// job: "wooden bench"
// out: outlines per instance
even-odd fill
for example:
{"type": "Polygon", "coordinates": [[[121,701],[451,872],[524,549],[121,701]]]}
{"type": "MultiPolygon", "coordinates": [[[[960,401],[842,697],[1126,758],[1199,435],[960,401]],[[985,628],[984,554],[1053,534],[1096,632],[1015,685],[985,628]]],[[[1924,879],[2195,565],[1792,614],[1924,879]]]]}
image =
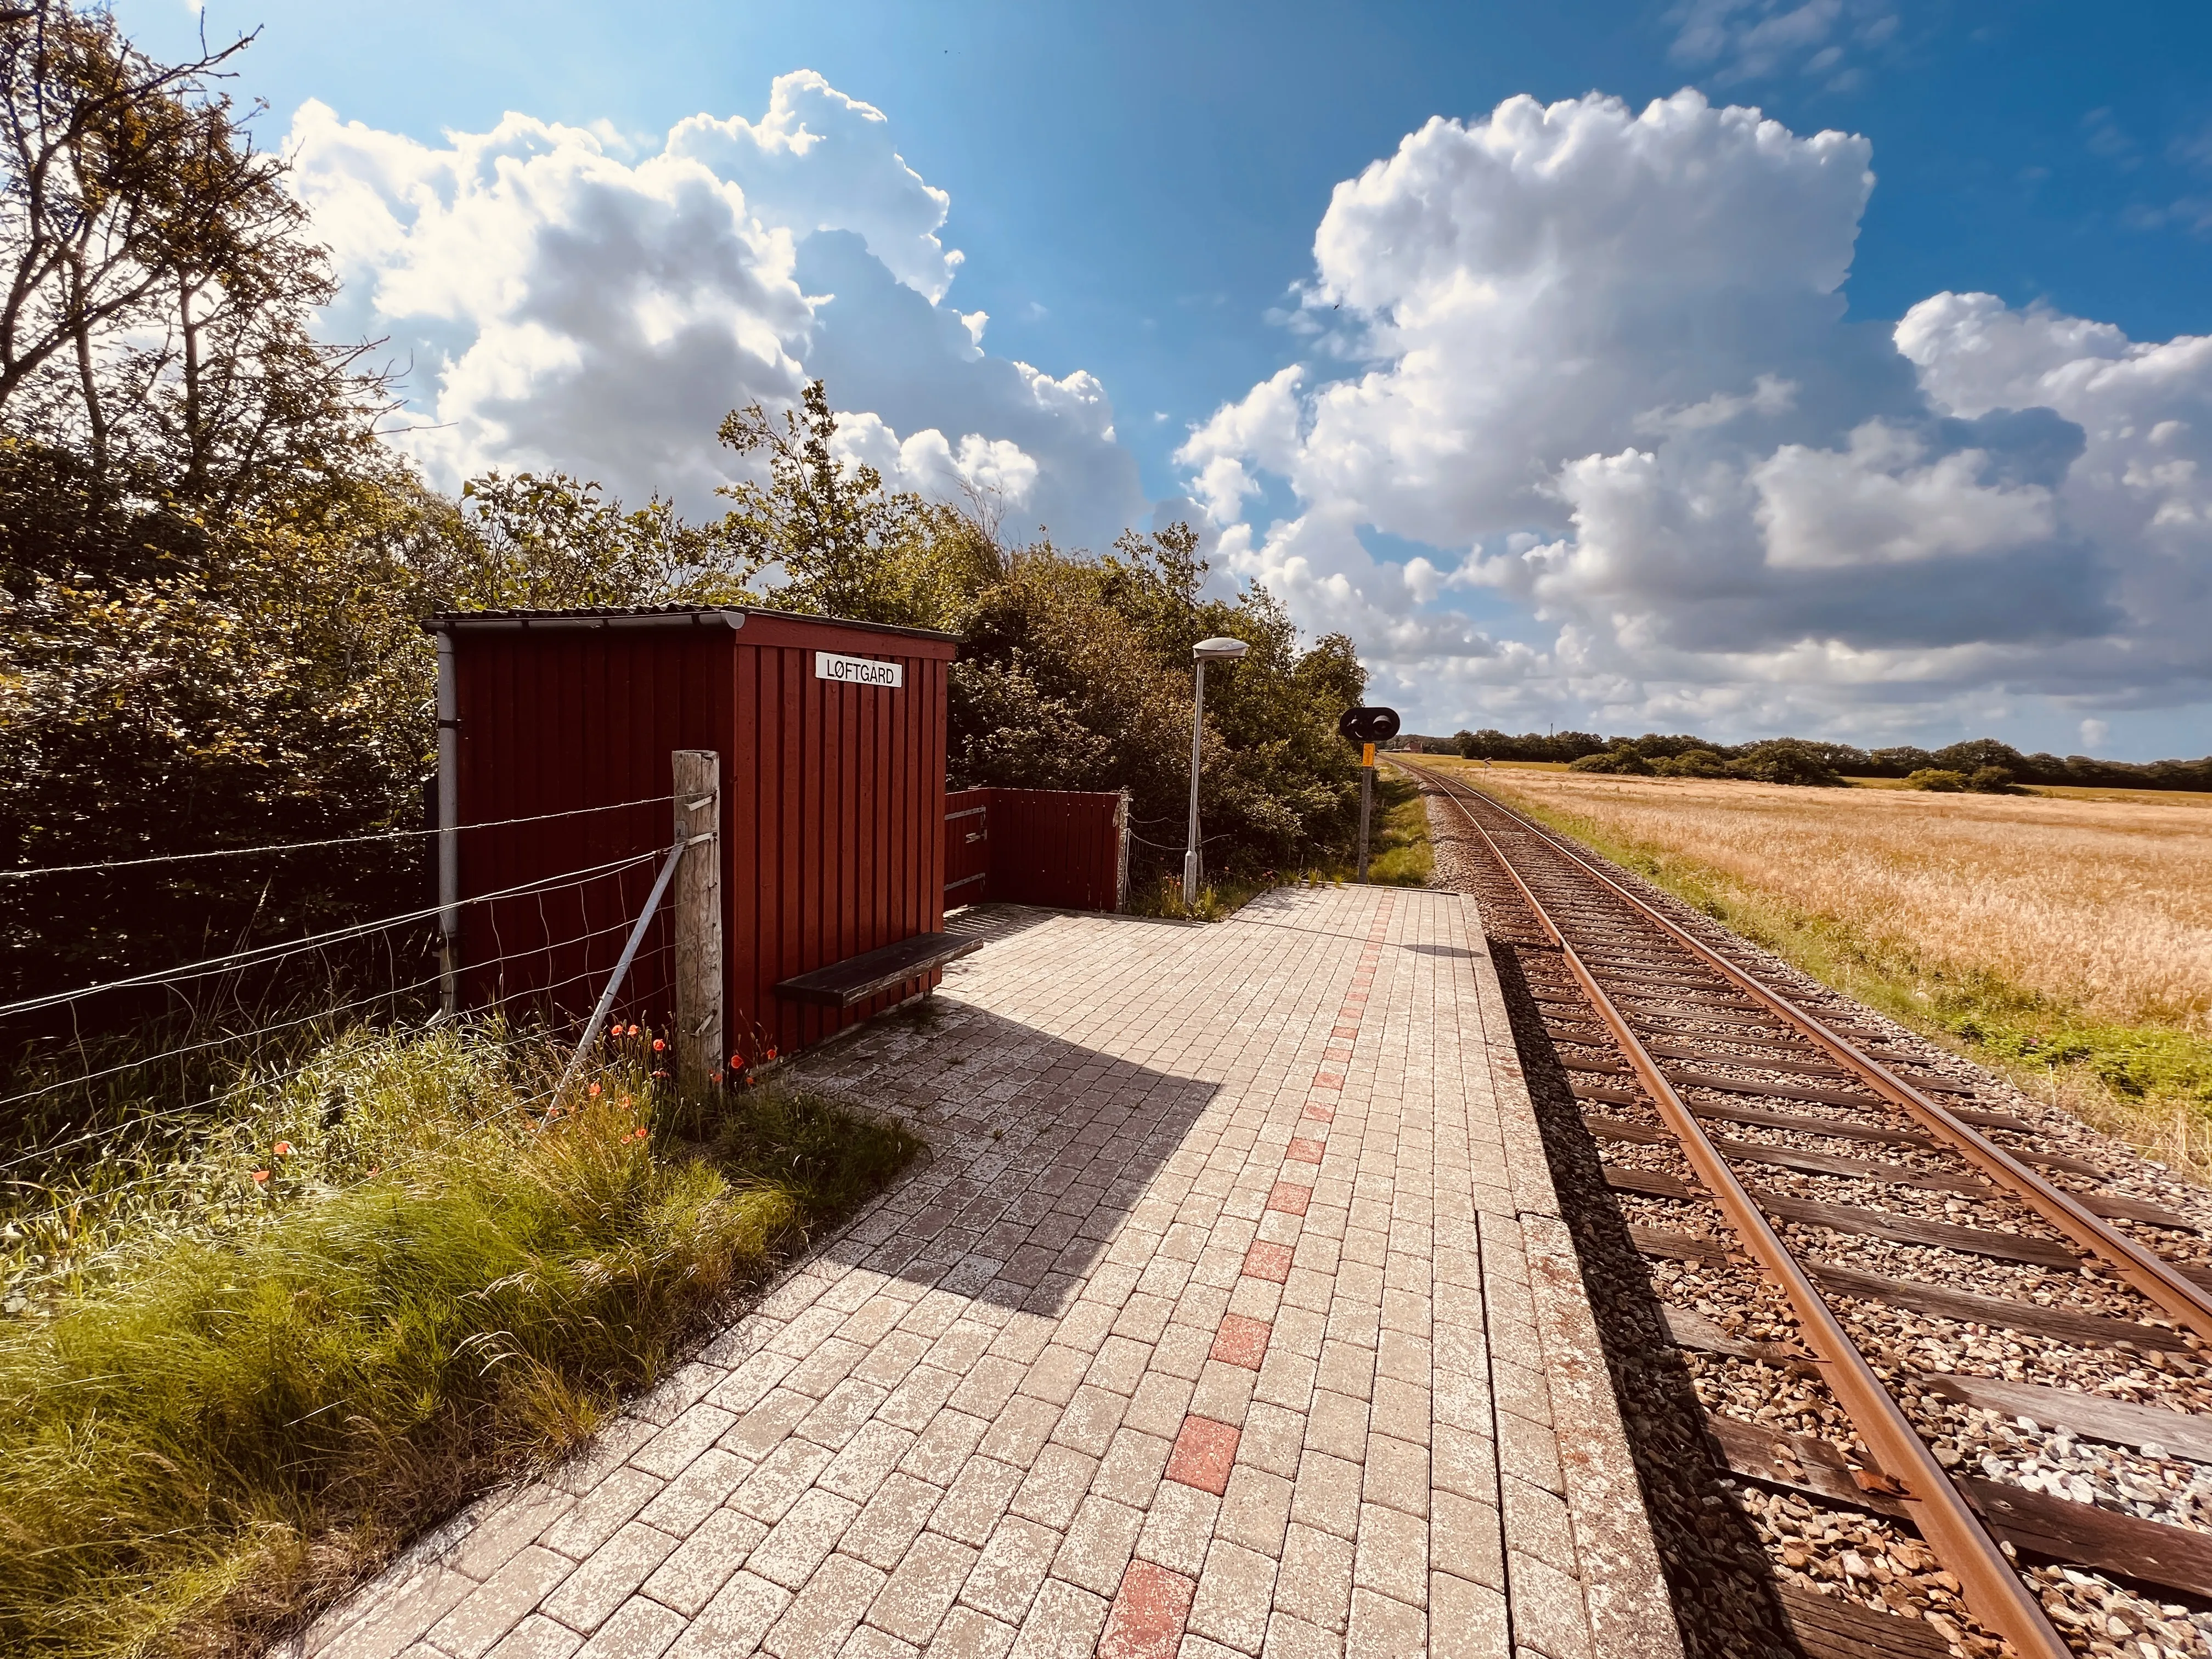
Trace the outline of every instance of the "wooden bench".
{"type": "Polygon", "coordinates": [[[847,1008],[925,975],[981,947],[981,939],[929,932],[782,981],[774,987],[776,995],[785,1000],[836,1008],[847,1008]]]}

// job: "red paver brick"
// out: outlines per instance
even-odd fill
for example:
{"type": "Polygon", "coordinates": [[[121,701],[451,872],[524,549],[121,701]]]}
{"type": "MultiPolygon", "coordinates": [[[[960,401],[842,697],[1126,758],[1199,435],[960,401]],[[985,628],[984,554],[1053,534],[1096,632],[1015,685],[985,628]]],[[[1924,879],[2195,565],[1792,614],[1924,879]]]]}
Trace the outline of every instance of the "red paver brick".
{"type": "Polygon", "coordinates": [[[1310,1138],[1299,1137],[1291,1139],[1286,1152],[1286,1157],[1289,1160],[1319,1164],[1323,1159],[1324,1142],[1310,1138]]]}
{"type": "Polygon", "coordinates": [[[1342,1076],[1325,1072],[1316,1072],[1312,1086],[1317,1089],[1339,1090],[1342,1088],[1345,1079],[1342,1076]]]}
{"type": "Polygon", "coordinates": [[[1216,1360],[1255,1371],[1261,1369],[1273,1328],[1268,1322],[1232,1313],[1225,1315],[1214,1340],[1210,1357],[1216,1360]]]}
{"type": "Polygon", "coordinates": [[[1244,1274],[1279,1284],[1287,1282],[1293,1258],[1292,1251],[1284,1245],[1256,1241],[1247,1251],[1242,1271],[1244,1274]]]}
{"type": "Polygon", "coordinates": [[[1321,1102],[1312,1102],[1306,1107],[1304,1115],[1307,1118],[1323,1122],[1332,1122],[1336,1115],[1334,1107],[1321,1102]]]}
{"type": "Polygon", "coordinates": [[[1149,1562],[1133,1561],[1123,1578],[1097,1650],[1100,1659],[1168,1659],[1176,1652],[1196,1589],[1194,1580],[1149,1562]]]}
{"type": "Polygon", "coordinates": [[[1313,1188],[1291,1182],[1279,1181],[1273,1185],[1266,1208],[1300,1217],[1305,1216],[1312,1194],[1313,1188]]]}
{"type": "Polygon", "coordinates": [[[1165,1478],[1220,1496],[1226,1491],[1240,1434],[1234,1425],[1193,1414],[1187,1416],[1169,1460],[1165,1478]]]}

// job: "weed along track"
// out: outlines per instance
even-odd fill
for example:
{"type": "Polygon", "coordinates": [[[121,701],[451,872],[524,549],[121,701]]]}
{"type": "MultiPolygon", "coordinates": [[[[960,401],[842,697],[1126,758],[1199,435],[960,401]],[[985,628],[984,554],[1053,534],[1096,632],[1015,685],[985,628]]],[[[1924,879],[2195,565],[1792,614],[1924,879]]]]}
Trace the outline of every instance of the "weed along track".
{"type": "Polygon", "coordinates": [[[1761,1638],[1717,1581],[1759,1577],[1768,1613],[1807,1653],[2161,1655],[2212,1652],[2212,1271],[2199,1218],[2135,1194],[2125,1162],[2054,1136],[1854,1003],[1792,984],[1753,948],[1663,902],[1540,826],[1432,769],[1409,766],[1459,819],[1457,884],[1476,893],[1507,979],[1526,992],[1523,1057],[1586,1131],[1580,1163],[1640,1266],[1647,1303],[1679,1354],[1707,1468],[1666,1553],[1686,1638],[1704,1652],[1761,1651],[1761,1638]]]}

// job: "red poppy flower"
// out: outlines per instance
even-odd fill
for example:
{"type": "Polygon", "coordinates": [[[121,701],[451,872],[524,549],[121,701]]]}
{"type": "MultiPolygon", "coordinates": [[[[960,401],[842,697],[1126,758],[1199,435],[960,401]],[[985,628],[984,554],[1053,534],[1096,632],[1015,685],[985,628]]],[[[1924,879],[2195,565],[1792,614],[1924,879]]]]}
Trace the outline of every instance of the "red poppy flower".
{"type": "Polygon", "coordinates": [[[665,1051],[666,1046],[664,1039],[655,1038],[653,1042],[653,1048],[655,1053],[659,1053],[665,1051]]]}
{"type": "Polygon", "coordinates": [[[731,1070],[737,1071],[741,1070],[744,1064],[742,1055],[733,1054],[730,1058],[728,1064],[731,1070]]]}
{"type": "Polygon", "coordinates": [[[286,1157],[292,1154],[294,1149],[288,1140],[280,1140],[274,1144],[273,1152],[276,1157],[286,1157]]]}
{"type": "Polygon", "coordinates": [[[270,1177],[270,1171],[265,1169],[252,1171],[252,1178],[258,1183],[265,1184],[270,1177]]]}
{"type": "Polygon", "coordinates": [[[777,1056],[778,1051],[773,1045],[766,1049],[765,1058],[769,1060],[775,1060],[777,1056]]]}
{"type": "Polygon", "coordinates": [[[639,1025],[633,1024],[628,1027],[628,1035],[632,1037],[635,1037],[641,1035],[641,1029],[639,1025]]]}
{"type": "Polygon", "coordinates": [[[665,1079],[670,1075],[665,1070],[654,1070],[650,1075],[656,1079],[665,1079]]]}
{"type": "Polygon", "coordinates": [[[599,1097],[602,1092],[601,1085],[596,1082],[589,1085],[588,1091],[589,1096],[595,1098],[599,1097]]]}

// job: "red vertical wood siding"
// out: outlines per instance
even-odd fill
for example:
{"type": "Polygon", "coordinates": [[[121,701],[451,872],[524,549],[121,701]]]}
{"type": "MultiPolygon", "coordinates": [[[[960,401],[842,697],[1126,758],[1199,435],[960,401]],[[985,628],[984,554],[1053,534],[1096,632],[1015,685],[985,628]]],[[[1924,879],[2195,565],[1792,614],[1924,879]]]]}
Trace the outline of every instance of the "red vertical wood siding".
{"type": "MultiPolygon", "coordinates": [[[[738,629],[716,617],[694,626],[454,628],[461,823],[465,826],[666,795],[672,749],[711,749],[722,757],[726,1030],[734,1048],[794,1052],[913,993],[912,985],[846,1012],[782,1002],[772,991],[779,981],[942,925],[946,686],[952,642],[838,623],[750,611],[738,629]],[[896,690],[817,680],[814,651],[901,663],[905,684],[896,690]]],[[[594,1003],[657,873],[657,860],[548,893],[464,905],[467,999],[579,1018],[594,1003]]],[[[664,799],[644,806],[461,834],[464,900],[641,852],[665,852],[672,812],[664,799]]],[[[619,1006],[629,1018],[659,1024],[671,1015],[669,933],[665,915],[650,929],[619,1006]]]]}
{"type": "Polygon", "coordinates": [[[948,793],[945,799],[944,875],[945,900],[951,905],[981,902],[992,896],[990,881],[991,859],[989,803],[998,791],[988,787],[948,793]]]}
{"type": "MultiPolygon", "coordinates": [[[[725,673],[728,629],[460,630],[455,642],[460,824],[487,824],[459,836],[464,900],[531,885],[543,890],[463,906],[465,993],[471,1006],[560,1018],[586,1012],[599,994],[659,871],[654,859],[619,872],[581,878],[578,872],[632,855],[665,854],[673,826],[667,801],[586,812],[669,793],[671,750],[715,746],[729,724],[730,691],[725,673]]],[[[623,1007],[639,1019],[665,1020],[672,990],[665,918],[647,933],[623,997],[623,1007]]]]}
{"type": "Polygon", "coordinates": [[[948,794],[945,799],[947,849],[943,860],[947,902],[957,904],[993,900],[1057,908],[1111,911],[1118,908],[1121,848],[1115,811],[1121,798],[1115,793],[1024,790],[992,787],[948,794]]]}

